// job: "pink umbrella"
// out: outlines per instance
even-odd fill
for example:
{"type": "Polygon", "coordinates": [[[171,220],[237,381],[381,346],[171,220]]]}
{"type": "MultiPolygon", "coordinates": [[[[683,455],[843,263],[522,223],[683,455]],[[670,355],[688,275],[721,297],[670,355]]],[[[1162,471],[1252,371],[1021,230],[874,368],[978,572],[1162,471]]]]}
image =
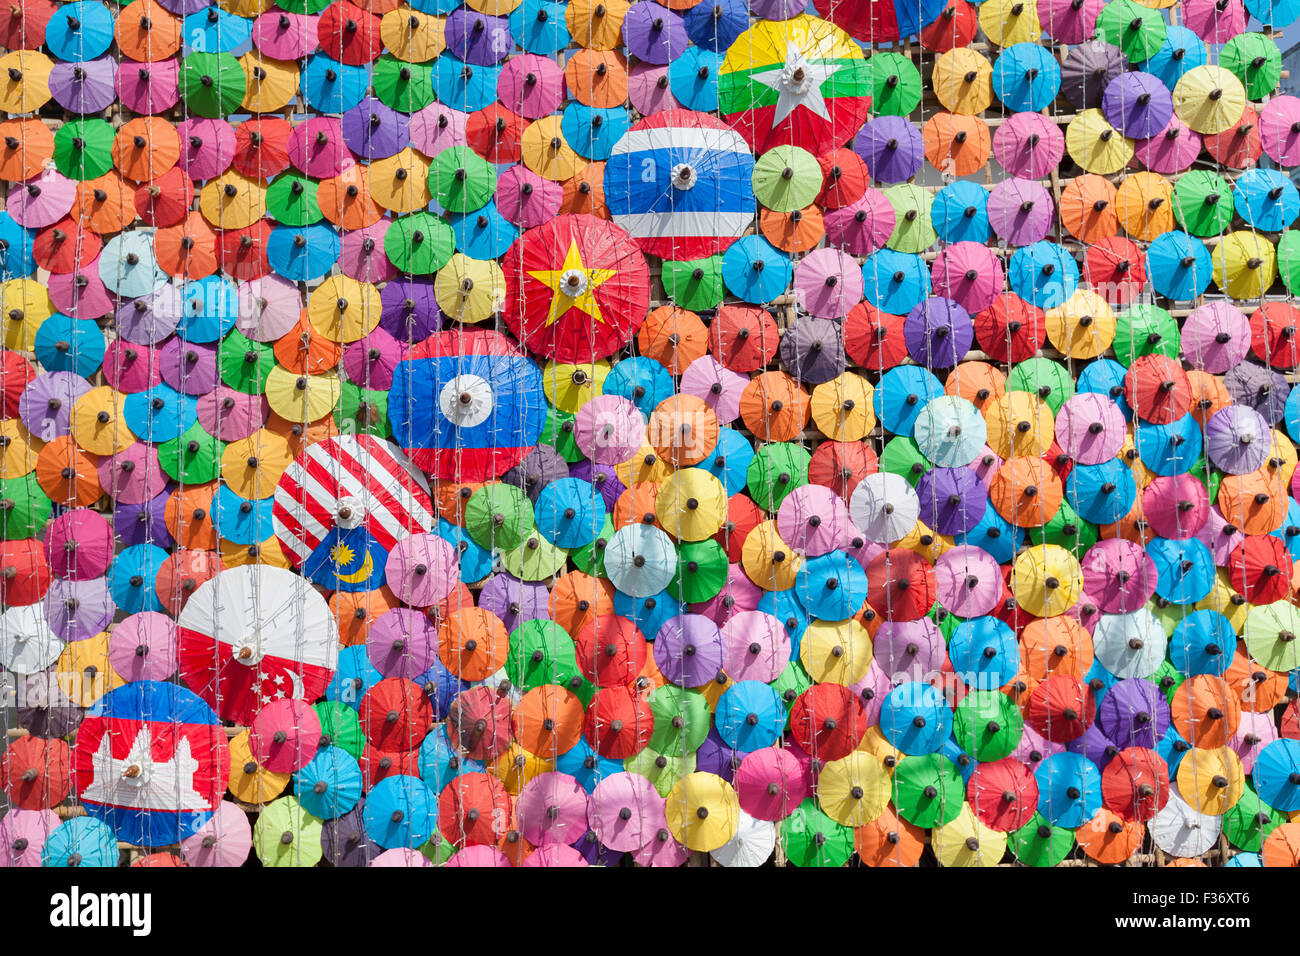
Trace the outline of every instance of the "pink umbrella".
{"type": "Polygon", "coordinates": [[[73,580],[85,580],[102,576],[111,565],[114,553],[113,527],[102,514],[85,508],[79,508],[67,511],[55,517],[46,525],[44,547],[51,572],[58,577],[73,580]]]}
{"type": "Polygon", "coordinates": [[[995,129],[992,139],[992,150],[997,161],[1012,175],[1029,179],[1039,179],[1049,174],[1059,163],[1064,154],[1065,140],[1060,128],[1048,117],[1038,113],[1014,113],[995,129]]]}
{"type": "Polygon", "coordinates": [[[1227,745],[1240,757],[1245,774],[1251,774],[1260,751],[1269,744],[1278,739],[1278,733],[1271,712],[1259,713],[1243,708],[1237,730],[1229,740],[1227,745]]]}
{"type": "Polygon", "coordinates": [[[219,384],[213,391],[197,399],[197,415],[200,426],[209,434],[225,442],[237,441],[251,436],[264,425],[269,413],[269,407],[264,396],[247,394],[219,384]]]}
{"type": "Polygon", "coordinates": [[[580,450],[589,458],[597,463],[615,465],[626,461],[641,448],[646,439],[646,420],[639,408],[627,398],[615,395],[602,395],[590,400],[576,413],[574,421],[574,439],[580,450]]]}
{"type": "Polygon", "coordinates": [[[168,478],[161,469],[157,447],[146,441],[140,441],[111,456],[101,458],[97,468],[99,482],[104,491],[118,503],[131,505],[142,504],[165,492],[167,488],[168,478]]]}
{"type": "Polygon", "coordinates": [[[1247,24],[1246,10],[1241,0],[1181,0],[1180,7],[1183,24],[1202,39],[1212,43],[1225,43],[1240,34],[1246,32],[1247,24]]]}
{"type": "Polygon", "coordinates": [[[177,164],[192,180],[205,180],[218,177],[228,169],[236,152],[236,135],[233,127],[223,119],[190,117],[178,124],[177,129],[181,143],[181,153],[177,164]]]}
{"type": "Polygon", "coordinates": [[[366,640],[367,654],[372,665],[386,678],[414,679],[429,669],[438,655],[438,630],[426,614],[407,608],[394,608],[380,615],[371,625],[366,640]]]}
{"type": "Polygon", "coordinates": [[[867,726],[878,726],[884,700],[893,687],[888,676],[880,666],[873,660],[863,678],[849,687],[864,704],[867,726]]]}
{"type": "Polygon", "coordinates": [[[384,250],[384,238],[392,220],[382,219],[377,222],[361,229],[349,231],[343,235],[338,263],[342,273],[359,281],[375,284],[385,282],[398,276],[399,272],[389,261],[384,250]]]}
{"type": "Polygon", "coordinates": [[[665,109],[680,108],[681,104],[676,100],[671,91],[668,76],[668,67],[639,62],[629,70],[628,87],[628,100],[643,117],[665,109]]]}
{"type": "Polygon", "coordinates": [[[1105,613],[1117,614],[1130,613],[1141,607],[1154,593],[1159,573],[1154,562],[1141,546],[1122,538],[1115,538],[1099,542],[1089,549],[1080,563],[1084,573],[1084,587],[1105,613]]]}
{"type": "Polygon", "coordinates": [[[1203,144],[1202,137],[1181,121],[1176,115],[1172,115],[1163,132],[1149,138],[1135,140],[1135,155],[1138,161],[1152,171],[1169,175],[1180,172],[1190,167],[1199,154],[1203,144]]]}
{"type": "Polygon", "coordinates": [[[1054,206],[1050,195],[1040,182],[1026,179],[1011,178],[998,183],[990,190],[987,207],[990,225],[997,236],[1016,246],[1028,245],[1046,238],[1054,219],[1054,206]]]}
{"type": "Polygon", "coordinates": [[[1066,610],[1065,614],[1076,620],[1091,634],[1101,616],[1101,612],[1094,597],[1090,594],[1085,589],[1076,603],[1066,610]]]}
{"type": "MultiPolygon", "coordinates": [[[[587,867],[591,865],[580,851],[573,847],[565,844],[552,843],[540,847],[523,860],[520,868],[535,867],[587,867]]],[[[662,865],[664,864],[651,862],[641,865],[662,865]]]]}
{"type": "Polygon", "coordinates": [[[434,865],[430,859],[417,850],[406,847],[397,847],[384,851],[370,861],[369,867],[386,867],[417,868],[430,867],[434,865]]]}
{"type": "Polygon", "coordinates": [[[108,652],[114,671],[126,681],[165,680],[174,674],[178,665],[178,634],[176,622],[165,614],[153,611],[143,611],[129,616],[116,626],[110,634],[108,652]]]}
{"type": "Polygon", "coordinates": [[[884,246],[893,232],[896,224],[896,212],[886,196],[879,190],[868,188],[860,198],[853,203],[825,213],[823,221],[828,245],[845,251],[853,255],[867,255],[884,246]]]}
{"type": "Polygon", "coordinates": [[[178,84],[180,59],[175,57],[148,63],[130,63],[124,60],[117,72],[115,82],[118,98],[123,106],[138,114],[158,114],[171,109],[179,100],[178,84]]]}
{"type": "Polygon", "coordinates": [[[989,307],[1003,287],[1005,277],[1001,261],[992,249],[976,242],[962,241],[953,244],[941,250],[931,268],[933,294],[955,300],[972,315],[989,307]]]}
{"type": "Polygon", "coordinates": [[[819,556],[846,547],[857,532],[852,523],[846,502],[831,489],[821,485],[808,484],[791,491],[783,500],[777,513],[777,529],[782,539],[792,547],[811,556],[819,556]]]}
{"type": "Polygon", "coordinates": [[[239,316],[235,326],[242,334],[255,341],[272,342],[282,337],[297,326],[304,306],[302,295],[292,281],[276,275],[269,275],[239,283],[239,316]]]}
{"type": "Polygon", "coordinates": [[[510,867],[510,862],[504,853],[495,846],[477,845],[463,848],[452,855],[443,865],[447,867],[510,867]]]}
{"type": "Polygon", "coordinates": [[[524,839],[538,847],[550,844],[568,845],[578,840],[587,832],[590,801],[587,792],[577,780],[569,774],[547,771],[532,778],[524,786],[516,799],[515,810],[517,822],[524,839]]]}
{"type": "Polygon", "coordinates": [[[772,615],[754,609],[733,615],[720,629],[724,640],[724,672],[735,680],[756,680],[767,684],[777,679],[788,664],[791,652],[790,637],[782,622],[772,615]]]}
{"type": "Polygon", "coordinates": [[[161,356],[159,350],[117,339],[108,345],[101,368],[107,383],[120,392],[128,394],[146,390],[162,382],[161,369],[161,356]]]}
{"type": "Polygon", "coordinates": [[[1216,505],[1211,505],[1205,521],[1193,536],[1209,548],[1213,556],[1215,565],[1221,567],[1228,566],[1232,552],[1245,538],[1244,533],[1236,526],[1228,522],[1216,505]]]}
{"type": "Polygon", "coordinates": [[[833,248],[823,248],[810,253],[795,267],[794,284],[797,301],[807,312],[819,317],[831,319],[840,319],[863,297],[863,282],[861,268],[850,255],[833,248]]]}
{"type": "Polygon", "coordinates": [[[734,617],[743,613],[756,610],[765,592],[750,580],[740,563],[728,564],[727,578],[718,594],[707,601],[689,605],[690,612],[703,615],[714,621],[720,628],[734,617]]]}
{"type": "Polygon", "coordinates": [[[278,60],[298,60],[314,52],[319,47],[317,28],[319,16],[289,13],[279,10],[272,10],[258,16],[253,25],[252,38],[255,45],[265,56],[278,60]]]}
{"type": "Polygon", "coordinates": [[[617,852],[633,852],[650,842],[659,830],[666,828],[665,801],[647,777],[628,772],[618,772],[602,779],[592,790],[589,815],[590,825],[604,845],[617,852]]]}
{"type": "Polygon", "coordinates": [[[1014,759],[1029,765],[1030,769],[1034,769],[1038,763],[1050,756],[1065,752],[1066,748],[1065,744],[1052,742],[1043,737],[1026,722],[1023,727],[1020,740],[1016,748],[1010,756],[1014,759]]]}
{"type": "Polygon", "coordinates": [[[770,747],[751,752],[744,757],[735,772],[733,783],[741,808],[751,816],[761,820],[776,821],[788,816],[807,797],[811,795],[811,784],[800,761],[790,749],[770,747]]]}
{"type": "Polygon", "coordinates": [[[1142,491],[1142,505],[1144,514],[1154,532],[1163,537],[1179,540],[1191,538],[1208,520],[1210,505],[1208,491],[1203,483],[1186,473],[1172,476],[1156,476],[1142,491]]]}
{"type": "Polygon", "coordinates": [[[1079,392],[1061,405],[1055,421],[1055,436],[1063,451],[1079,464],[1094,465],[1103,463],[1119,454],[1126,438],[1126,421],[1118,405],[1103,394],[1079,392]]]}
{"type": "Polygon", "coordinates": [[[1080,43],[1094,35],[1096,21],[1106,0],[1040,0],[1037,6],[1038,17],[1045,32],[1059,43],[1074,44],[1080,43]]]}
{"type": "Polygon", "coordinates": [[[453,591],[458,580],[458,554],[454,546],[440,537],[430,533],[421,533],[399,540],[389,556],[385,566],[387,585],[401,601],[416,607],[429,607],[441,602],[453,591]]]}
{"type": "Polygon", "coordinates": [[[0,867],[40,867],[43,847],[51,831],[60,825],[61,821],[57,813],[49,809],[23,809],[13,808],[0,821],[0,867]]]}
{"type": "Polygon", "coordinates": [[[508,221],[523,228],[535,228],[558,214],[563,200],[563,188],[561,184],[547,180],[522,165],[513,165],[498,178],[495,199],[499,212],[508,221]]]}
{"type": "Polygon", "coordinates": [[[873,637],[873,659],[892,681],[903,680],[921,681],[927,672],[939,670],[947,656],[944,638],[937,625],[932,619],[927,617],[905,622],[884,621],[873,637]]]}
{"type": "Polygon", "coordinates": [[[849,547],[845,549],[847,553],[854,557],[865,570],[872,560],[887,549],[886,545],[872,541],[868,541],[858,533],[851,539],[849,547]]]}
{"type": "Polygon", "coordinates": [[[468,114],[451,108],[441,103],[434,103],[410,116],[409,135],[412,146],[430,159],[449,147],[466,145],[465,131],[468,114]]]}
{"type": "Polygon", "coordinates": [[[341,122],[337,117],[313,116],[294,128],[289,138],[288,151],[290,162],[305,175],[317,178],[327,178],[339,175],[347,168],[357,162],[356,158],[345,145],[341,122]]]}
{"type": "Polygon", "coordinates": [[[1183,359],[1193,366],[1215,374],[1222,374],[1245,360],[1250,350],[1251,334],[1249,319],[1237,308],[1226,302],[1207,302],[1192,310],[1185,320],[1181,334],[1181,351],[1183,359]]]}
{"type": "Polygon", "coordinates": [[[264,705],[253,718],[249,733],[249,745],[255,759],[271,773],[293,773],[305,766],[315,755],[319,747],[322,730],[318,715],[307,701],[288,698],[280,698],[264,705]]]}
{"type": "Polygon", "coordinates": [[[960,545],[945,552],[935,563],[936,596],[940,604],[951,613],[963,618],[977,617],[992,613],[1001,595],[1001,570],[995,558],[979,547],[971,545],[960,545]]]}
{"type": "Polygon", "coordinates": [[[991,450],[990,446],[985,445],[981,453],[969,466],[987,486],[1003,463],[1003,459],[991,450]]]}
{"type": "Polygon", "coordinates": [[[69,213],[76,198],[76,183],[62,176],[52,164],[27,182],[12,184],[6,198],[6,210],[16,222],[28,228],[39,228],[53,225],[69,213]]]}
{"type": "Polygon", "coordinates": [[[246,861],[252,846],[252,829],[246,813],[237,805],[228,801],[221,801],[217,806],[213,815],[189,837],[180,843],[181,855],[190,866],[217,867],[223,868],[240,866],[246,861]]]}
{"type": "Polygon", "coordinates": [[[711,356],[705,355],[693,361],[682,373],[679,391],[699,398],[712,408],[721,424],[727,425],[739,417],[741,397],[750,379],[728,368],[711,356]]]}
{"type": "Polygon", "coordinates": [[[395,369],[402,359],[402,350],[395,338],[381,327],[377,327],[366,336],[350,344],[345,348],[343,358],[344,368],[349,380],[367,389],[387,389],[391,386],[395,369]]]}
{"type": "Polygon", "coordinates": [[[51,300],[62,313],[80,319],[98,319],[113,311],[114,301],[98,276],[98,259],[76,272],[51,275],[47,287],[51,300]]]}
{"type": "Polygon", "coordinates": [[[1258,125],[1261,144],[1265,153],[1277,163],[1285,167],[1300,165],[1300,98],[1289,95],[1281,95],[1272,98],[1260,108],[1258,125]]]}
{"type": "Polygon", "coordinates": [[[633,853],[633,860],[637,865],[645,867],[680,867],[690,858],[690,852],[680,845],[665,826],[658,829],[647,843],[633,853]]]}
{"type": "Polygon", "coordinates": [[[563,69],[552,59],[534,53],[524,53],[507,59],[498,76],[497,87],[498,97],[502,104],[517,114],[530,120],[540,118],[559,111],[563,105],[565,86],[563,69]]]}

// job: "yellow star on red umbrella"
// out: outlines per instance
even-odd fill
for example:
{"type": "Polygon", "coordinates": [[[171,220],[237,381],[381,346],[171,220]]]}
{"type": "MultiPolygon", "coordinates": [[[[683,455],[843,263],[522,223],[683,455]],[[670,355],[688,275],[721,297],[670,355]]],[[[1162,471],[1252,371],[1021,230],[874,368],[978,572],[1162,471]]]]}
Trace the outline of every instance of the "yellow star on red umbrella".
{"type": "Polygon", "coordinates": [[[543,283],[554,292],[546,322],[547,327],[552,325],[571,308],[575,307],[591,316],[595,321],[604,323],[600,306],[594,295],[594,291],[618,272],[614,269],[588,268],[583,264],[576,240],[570,243],[561,269],[528,271],[528,275],[543,283]]]}

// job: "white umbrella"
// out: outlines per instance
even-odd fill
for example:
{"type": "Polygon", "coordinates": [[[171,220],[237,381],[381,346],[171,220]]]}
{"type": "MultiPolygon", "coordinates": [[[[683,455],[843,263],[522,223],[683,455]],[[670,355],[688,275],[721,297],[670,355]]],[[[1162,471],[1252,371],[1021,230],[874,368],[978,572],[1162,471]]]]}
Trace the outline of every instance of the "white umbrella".
{"type": "Polygon", "coordinates": [[[1108,672],[1120,678],[1149,677],[1156,671],[1165,657],[1168,638],[1160,622],[1150,610],[1145,607],[1128,614],[1102,614],[1093,632],[1094,656],[1108,672]]]}
{"type": "Polygon", "coordinates": [[[889,544],[899,540],[912,531],[919,517],[920,509],[919,499],[909,482],[901,476],[886,472],[878,472],[865,478],[855,488],[849,503],[850,518],[867,540],[883,544],[889,544]]]}
{"type": "Polygon", "coordinates": [[[775,823],[757,819],[740,810],[737,831],[728,842],[712,851],[711,857],[724,867],[757,868],[769,859],[776,845],[777,830],[775,823]]]}
{"type": "Polygon", "coordinates": [[[1206,852],[1216,844],[1222,828],[1221,817],[1204,814],[1197,811],[1182,799],[1176,788],[1171,787],[1169,801],[1149,823],[1149,829],[1156,845],[1167,854],[1178,857],[1196,857],[1206,852]]]}
{"type": "Polygon", "coordinates": [[[10,607],[0,617],[0,667],[15,674],[33,674],[43,671],[55,662],[64,647],[64,642],[50,629],[43,602],[30,605],[10,607]]]}

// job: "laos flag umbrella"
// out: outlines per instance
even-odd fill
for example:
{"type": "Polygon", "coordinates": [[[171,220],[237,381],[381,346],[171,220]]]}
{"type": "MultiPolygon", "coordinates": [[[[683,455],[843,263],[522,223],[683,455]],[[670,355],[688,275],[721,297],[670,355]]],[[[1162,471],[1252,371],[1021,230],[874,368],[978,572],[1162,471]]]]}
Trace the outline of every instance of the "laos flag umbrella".
{"type": "Polygon", "coordinates": [[[751,150],[740,133],[708,114],[669,108],[640,121],[618,140],[604,168],[604,195],[614,222],[628,231],[646,253],[674,260],[697,259],[724,251],[752,222],[757,207],[750,183],[755,163],[751,150]]]}
{"type": "Polygon", "coordinates": [[[112,826],[119,840],[147,847],[172,845],[187,837],[210,818],[221,801],[229,773],[230,755],[225,733],[215,712],[192,691],[177,685],[155,681],[137,681],[112,690],[93,705],[78,731],[73,756],[73,775],[76,792],[88,814],[112,826]]]}

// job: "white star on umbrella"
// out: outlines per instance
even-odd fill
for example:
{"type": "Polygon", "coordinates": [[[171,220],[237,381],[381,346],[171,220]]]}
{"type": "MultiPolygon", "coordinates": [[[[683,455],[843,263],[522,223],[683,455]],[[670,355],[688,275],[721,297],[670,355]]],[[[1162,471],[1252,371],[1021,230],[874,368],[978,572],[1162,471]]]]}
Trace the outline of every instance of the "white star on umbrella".
{"type": "Polygon", "coordinates": [[[778,97],[773,125],[781,124],[797,107],[803,106],[829,122],[829,115],[820,87],[832,75],[843,68],[843,64],[809,63],[803,51],[792,42],[788,42],[786,59],[783,68],[752,75],[753,80],[777,91],[778,97]]]}

